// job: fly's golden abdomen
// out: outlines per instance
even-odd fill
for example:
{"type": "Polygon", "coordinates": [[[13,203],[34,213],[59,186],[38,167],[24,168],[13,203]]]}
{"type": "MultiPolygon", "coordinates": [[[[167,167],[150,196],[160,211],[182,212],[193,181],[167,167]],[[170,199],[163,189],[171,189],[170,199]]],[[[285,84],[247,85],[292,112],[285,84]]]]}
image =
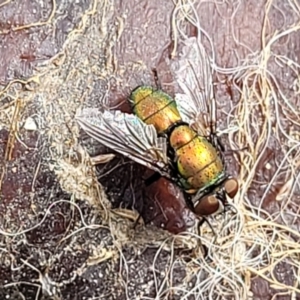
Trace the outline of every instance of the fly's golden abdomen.
{"type": "Polygon", "coordinates": [[[130,98],[133,104],[133,110],[136,115],[147,124],[152,124],[155,128],[158,133],[161,133],[167,130],[173,124],[180,121],[181,119],[180,115],[177,109],[176,102],[167,94],[159,90],[155,90],[154,91],[152,87],[142,86],[132,91],[130,98]]]}
{"type": "Polygon", "coordinates": [[[205,138],[197,135],[197,133],[189,127],[185,125],[182,125],[175,128],[174,129],[170,136],[170,144],[173,148],[175,152],[177,167],[179,173],[185,181],[183,184],[189,189],[199,189],[211,185],[218,180],[224,171],[224,167],[222,161],[213,145],[205,138]]]}

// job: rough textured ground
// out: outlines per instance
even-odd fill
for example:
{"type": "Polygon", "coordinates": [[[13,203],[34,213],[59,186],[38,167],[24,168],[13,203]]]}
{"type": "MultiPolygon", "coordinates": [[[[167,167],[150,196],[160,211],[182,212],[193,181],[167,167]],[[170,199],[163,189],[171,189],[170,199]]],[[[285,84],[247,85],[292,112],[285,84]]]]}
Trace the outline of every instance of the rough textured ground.
{"type": "MultiPolygon", "coordinates": [[[[156,226],[162,223],[167,227],[185,229],[196,221],[185,206],[179,190],[176,204],[180,212],[177,224],[164,223],[164,216],[149,213],[145,215],[154,224],[133,226],[136,215],[129,208],[144,209],[139,206],[146,194],[152,201],[153,190],[146,190],[140,177],[144,170],[128,161],[118,158],[114,175],[106,174],[112,166],[94,168],[87,153],[96,154],[100,149],[80,131],[74,119],[75,112],[83,106],[98,107],[100,98],[107,97],[110,106],[118,105],[127,98],[131,90],[140,84],[154,84],[151,68],[157,68],[164,89],[172,94],[176,90],[168,65],[169,58],[176,54],[178,35],[175,21],[191,14],[191,3],[167,1],[55,1],[7,1],[0,2],[0,272],[0,299],[210,299],[259,299],[299,299],[299,207],[300,199],[299,176],[299,106],[300,3],[296,1],[217,1],[198,3],[194,7],[202,28],[210,36],[216,54],[215,92],[218,104],[219,128],[223,132],[233,123],[238,129],[222,136],[226,146],[236,149],[248,146],[247,150],[226,155],[229,171],[240,179],[241,189],[237,203],[241,227],[225,225],[219,239],[214,239],[205,227],[202,232],[202,242],[213,249],[209,260],[204,260],[196,244],[199,238],[190,233],[175,237],[156,226]],[[108,200],[98,182],[98,178],[106,189],[108,200]],[[230,70],[244,65],[249,67],[235,71],[230,70]],[[127,172],[124,180],[120,180],[120,173],[127,172]]],[[[184,31],[187,36],[197,36],[197,27],[186,21],[184,31]]],[[[209,42],[205,39],[204,44],[209,49],[209,42]]]]}

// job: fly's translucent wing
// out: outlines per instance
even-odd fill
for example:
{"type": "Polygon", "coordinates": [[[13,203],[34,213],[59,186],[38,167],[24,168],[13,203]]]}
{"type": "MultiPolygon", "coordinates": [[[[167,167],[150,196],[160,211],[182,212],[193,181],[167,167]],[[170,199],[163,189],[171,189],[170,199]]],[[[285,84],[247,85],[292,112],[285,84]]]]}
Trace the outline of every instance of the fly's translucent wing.
{"type": "Polygon", "coordinates": [[[215,101],[213,92],[211,68],[209,59],[202,44],[194,36],[185,40],[181,55],[177,62],[173,64],[173,68],[177,82],[183,93],[176,94],[175,98],[177,106],[183,120],[188,123],[200,134],[198,135],[208,136],[212,131],[215,132],[215,124],[216,120],[215,109],[215,101]]]}
{"type": "Polygon", "coordinates": [[[139,118],[132,114],[123,113],[120,111],[106,111],[102,112],[94,109],[84,109],[80,114],[76,116],[76,120],[87,134],[103,145],[115,151],[120,154],[125,156],[140,164],[144,165],[151,169],[160,173],[164,176],[168,176],[167,172],[168,161],[166,153],[166,141],[162,138],[158,138],[154,126],[143,123],[139,118]]]}

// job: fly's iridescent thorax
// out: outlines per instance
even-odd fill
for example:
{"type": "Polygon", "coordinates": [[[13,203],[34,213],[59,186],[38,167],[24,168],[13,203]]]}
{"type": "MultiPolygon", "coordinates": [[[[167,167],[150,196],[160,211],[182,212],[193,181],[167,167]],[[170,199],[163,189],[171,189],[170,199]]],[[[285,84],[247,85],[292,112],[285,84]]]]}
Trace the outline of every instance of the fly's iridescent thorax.
{"type": "Polygon", "coordinates": [[[176,102],[167,94],[160,90],[156,90],[151,87],[145,86],[141,86],[134,90],[131,94],[130,99],[132,103],[133,107],[133,112],[144,122],[149,125],[152,124],[156,130],[159,134],[167,130],[171,126],[175,123],[181,121],[180,115],[177,109],[176,102]]]}
{"type": "Polygon", "coordinates": [[[186,125],[181,125],[174,128],[170,135],[169,141],[171,146],[174,150],[175,154],[177,169],[182,178],[181,182],[186,189],[192,189],[190,192],[194,189],[202,189],[212,185],[219,181],[224,175],[224,165],[215,147],[204,137],[200,136],[192,129],[186,125]]]}

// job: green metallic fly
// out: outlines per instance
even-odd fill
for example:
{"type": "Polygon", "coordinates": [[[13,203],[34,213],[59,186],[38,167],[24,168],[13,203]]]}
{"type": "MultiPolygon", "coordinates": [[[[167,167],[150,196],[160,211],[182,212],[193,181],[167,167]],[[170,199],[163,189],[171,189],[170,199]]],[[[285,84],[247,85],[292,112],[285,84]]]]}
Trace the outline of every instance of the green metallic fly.
{"type": "Polygon", "coordinates": [[[216,135],[216,106],[213,91],[211,69],[208,58],[202,45],[194,38],[189,38],[185,43],[181,58],[172,67],[174,71],[177,83],[182,91],[173,98],[162,90],[153,88],[149,86],[141,86],[133,90],[129,99],[132,106],[133,114],[128,114],[117,110],[113,111],[106,110],[98,111],[91,109],[84,109],[76,119],[86,133],[107,147],[151,169],[161,176],[168,178],[182,188],[191,199],[192,209],[196,215],[205,216],[218,212],[228,205],[227,196],[233,198],[238,190],[238,183],[236,179],[228,176],[224,162],[223,149],[216,135]]]}

